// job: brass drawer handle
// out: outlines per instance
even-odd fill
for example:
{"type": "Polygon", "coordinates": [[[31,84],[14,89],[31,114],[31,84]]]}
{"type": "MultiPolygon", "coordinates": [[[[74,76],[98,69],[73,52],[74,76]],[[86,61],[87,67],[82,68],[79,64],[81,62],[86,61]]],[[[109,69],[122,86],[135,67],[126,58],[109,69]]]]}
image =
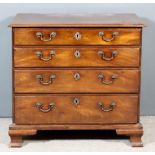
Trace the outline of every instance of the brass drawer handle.
{"type": "Polygon", "coordinates": [[[41,32],[37,32],[36,35],[39,39],[40,37],[40,40],[46,42],[50,41],[54,38],[56,37],[56,32],[52,32],[49,34],[49,38],[48,39],[44,38],[44,34],[41,32]]]}
{"type": "Polygon", "coordinates": [[[46,109],[44,109],[44,105],[42,103],[38,102],[37,103],[36,102],[34,106],[40,110],[38,111],[40,111],[44,113],[50,112],[55,106],[55,103],[49,103],[48,108],[46,109]]]}
{"type": "Polygon", "coordinates": [[[109,112],[113,110],[116,106],[117,105],[116,102],[112,102],[107,109],[106,107],[105,109],[104,103],[100,102],[96,104],[98,105],[98,106],[102,111],[106,112],[109,112]]]}
{"type": "Polygon", "coordinates": [[[44,81],[44,79],[42,75],[36,75],[36,79],[38,79],[40,84],[44,85],[48,85],[53,83],[53,79],[54,81],[56,79],[56,75],[52,74],[51,76],[50,74],[49,81],[44,81]]]}
{"type": "Polygon", "coordinates": [[[103,40],[106,42],[110,42],[114,40],[116,37],[117,36],[120,34],[117,32],[112,32],[111,36],[113,36],[111,38],[107,38],[105,37],[105,33],[103,32],[99,32],[99,35],[102,39],[103,40]]]}
{"type": "Polygon", "coordinates": [[[73,103],[75,106],[79,105],[80,103],[80,99],[78,98],[74,98],[73,103]]]}
{"type": "Polygon", "coordinates": [[[76,40],[80,40],[81,39],[81,35],[80,32],[76,32],[74,35],[74,37],[76,40]]]}
{"type": "Polygon", "coordinates": [[[101,75],[98,75],[98,79],[101,80],[101,83],[104,84],[108,85],[113,83],[114,81],[115,80],[119,77],[117,75],[113,75],[111,76],[111,80],[109,81],[105,81],[105,76],[103,74],[99,74],[101,75]]]}
{"type": "Polygon", "coordinates": [[[44,57],[43,52],[42,51],[38,51],[37,50],[36,55],[40,60],[47,61],[51,60],[54,55],[55,57],[55,51],[51,51],[49,52],[49,56],[48,57],[44,57]]]}
{"type": "Polygon", "coordinates": [[[102,60],[109,61],[113,60],[118,54],[118,52],[116,51],[112,51],[111,56],[112,57],[106,57],[105,52],[103,51],[98,51],[98,55],[100,56],[102,60]]]}
{"type": "Polygon", "coordinates": [[[77,81],[81,79],[79,78],[81,78],[79,73],[75,73],[74,75],[74,79],[77,81]]]}

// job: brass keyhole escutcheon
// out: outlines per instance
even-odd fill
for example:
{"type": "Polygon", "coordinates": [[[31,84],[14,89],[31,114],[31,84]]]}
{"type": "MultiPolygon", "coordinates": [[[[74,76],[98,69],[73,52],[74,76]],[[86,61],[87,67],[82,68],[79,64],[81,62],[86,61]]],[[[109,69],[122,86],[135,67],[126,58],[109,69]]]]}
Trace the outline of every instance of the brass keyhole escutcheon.
{"type": "Polygon", "coordinates": [[[74,79],[77,81],[80,80],[80,74],[79,73],[75,73],[74,75],[74,79]]]}
{"type": "Polygon", "coordinates": [[[80,104],[80,99],[78,98],[74,98],[73,103],[73,104],[77,106],[78,105],[80,104]]]}
{"type": "Polygon", "coordinates": [[[81,39],[81,35],[80,32],[76,32],[74,36],[74,37],[76,40],[80,40],[81,39]]]}
{"type": "Polygon", "coordinates": [[[80,58],[81,54],[80,55],[80,51],[76,50],[74,53],[74,55],[76,58],[80,58]]]}

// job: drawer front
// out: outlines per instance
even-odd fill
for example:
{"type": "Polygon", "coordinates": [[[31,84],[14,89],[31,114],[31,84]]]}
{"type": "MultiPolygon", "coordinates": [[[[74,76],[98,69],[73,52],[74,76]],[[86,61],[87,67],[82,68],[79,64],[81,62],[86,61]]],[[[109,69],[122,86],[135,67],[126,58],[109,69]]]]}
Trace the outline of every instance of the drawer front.
{"type": "Polygon", "coordinates": [[[15,80],[14,85],[16,94],[17,93],[69,93],[82,92],[84,93],[89,92],[87,93],[99,92],[103,93],[120,92],[137,93],[139,89],[139,70],[119,70],[115,69],[111,70],[112,69],[105,70],[101,69],[95,70],[86,69],[62,70],[50,69],[42,70],[39,69],[35,70],[15,70],[15,80]]]}
{"type": "Polygon", "coordinates": [[[140,56],[140,49],[135,47],[129,48],[101,47],[91,47],[93,48],[87,47],[81,48],[57,47],[48,47],[42,48],[14,48],[14,63],[15,67],[137,67],[139,66],[140,56]]]}
{"type": "Polygon", "coordinates": [[[15,123],[18,124],[71,124],[103,124],[126,123],[137,123],[138,107],[138,96],[134,95],[90,95],[92,96],[84,95],[60,95],[43,95],[39,96],[39,95],[35,96],[31,95],[23,96],[15,96],[15,123]]]}
{"type": "Polygon", "coordinates": [[[139,28],[15,28],[14,31],[14,44],[17,45],[139,45],[140,43],[141,29],[139,28]]]}

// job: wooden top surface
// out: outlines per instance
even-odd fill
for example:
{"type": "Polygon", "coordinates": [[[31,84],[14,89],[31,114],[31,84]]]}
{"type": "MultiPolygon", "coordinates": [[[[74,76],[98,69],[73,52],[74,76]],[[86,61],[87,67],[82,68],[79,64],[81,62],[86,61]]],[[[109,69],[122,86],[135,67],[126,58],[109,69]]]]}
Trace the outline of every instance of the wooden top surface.
{"type": "Polygon", "coordinates": [[[12,27],[143,27],[144,25],[143,21],[139,17],[134,14],[17,14],[13,21],[12,22],[9,26],[12,27]]]}

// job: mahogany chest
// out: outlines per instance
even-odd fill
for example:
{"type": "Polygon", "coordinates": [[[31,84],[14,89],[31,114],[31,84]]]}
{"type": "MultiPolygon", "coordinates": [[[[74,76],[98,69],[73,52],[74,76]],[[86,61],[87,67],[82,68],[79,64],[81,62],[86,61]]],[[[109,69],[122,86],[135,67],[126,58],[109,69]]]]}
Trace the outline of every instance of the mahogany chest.
{"type": "Polygon", "coordinates": [[[135,14],[104,14],[84,15],[80,14],[68,15],[54,14],[56,15],[28,14],[18,14],[10,25],[12,28],[12,49],[13,55],[12,59],[13,65],[13,122],[9,129],[9,134],[11,138],[11,147],[19,147],[22,143],[22,137],[36,134],[38,130],[116,130],[117,135],[129,135],[132,146],[142,146],[141,137],[143,133],[142,126],[139,121],[140,97],[141,58],[142,33],[143,23],[135,14]]]}

